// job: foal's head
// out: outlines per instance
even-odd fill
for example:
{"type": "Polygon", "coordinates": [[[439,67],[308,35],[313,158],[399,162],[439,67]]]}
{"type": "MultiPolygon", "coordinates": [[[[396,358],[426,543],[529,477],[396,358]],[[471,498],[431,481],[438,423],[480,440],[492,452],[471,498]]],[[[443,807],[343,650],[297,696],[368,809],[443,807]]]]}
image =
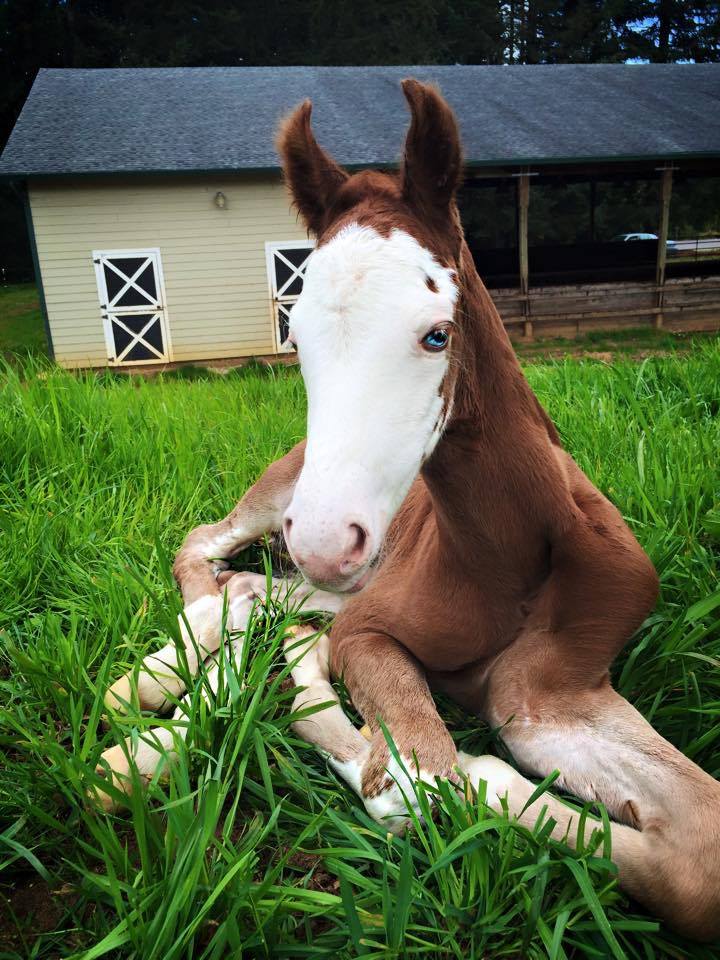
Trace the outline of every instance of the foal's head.
{"type": "Polygon", "coordinates": [[[303,290],[291,313],[289,338],[297,347],[308,398],[308,437],[304,465],[283,522],[286,541],[299,567],[312,582],[341,590],[359,588],[383,541],[390,522],[442,432],[451,408],[453,379],[449,362],[457,349],[455,308],[462,234],[454,198],[461,174],[461,156],[458,128],[451,109],[434,89],[409,79],[402,84],[412,115],[399,174],[366,171],[350,175],[316,144],[310,125],[311,103],[305,101],[283,124],[277,139],[285,174],[299,212],[318,243],[309,260],[303,290]]]}

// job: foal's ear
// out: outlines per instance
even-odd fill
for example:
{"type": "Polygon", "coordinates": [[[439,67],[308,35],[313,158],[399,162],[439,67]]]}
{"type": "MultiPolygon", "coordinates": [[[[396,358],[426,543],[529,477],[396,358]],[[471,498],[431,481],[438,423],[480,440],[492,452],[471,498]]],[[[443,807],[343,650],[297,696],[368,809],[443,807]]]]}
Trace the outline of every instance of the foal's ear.
{"type": "Polygon", "coordinates": [[[309,229],[317,235],[321,233],[325,224],[326,214],[339,188],[349,175],[318,145],[311,127],[311,117],[312,105],[310,100],[306,100],[281,122],[276,138],[276,145],[281,158],[283,170],[296,206],[309,229]]]}
{"type": "Polygon", "coordinates": [[[435,87],[407,78],[401,84],[411,112],[411,122],[406,139],[401,169],[401,179],[403,195],[407,202],[422,214],[437,217],[446,217],[462,177],[462,155],[458,125],[453,111],[435,87]]]}

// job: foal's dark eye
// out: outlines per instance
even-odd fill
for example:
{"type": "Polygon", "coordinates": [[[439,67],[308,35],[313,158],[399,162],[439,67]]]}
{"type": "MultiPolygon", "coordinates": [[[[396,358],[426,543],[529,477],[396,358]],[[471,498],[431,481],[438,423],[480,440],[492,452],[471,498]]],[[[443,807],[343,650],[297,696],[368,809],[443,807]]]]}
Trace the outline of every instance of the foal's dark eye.
{"type": "Polygon", "coordinates": [[[450,337],[449,332],[443,328],[437,328],[428,332],[422,340],[421,344],[425,350],[432,352],[439,352],[445,349],[449,343],[450,337]]]}

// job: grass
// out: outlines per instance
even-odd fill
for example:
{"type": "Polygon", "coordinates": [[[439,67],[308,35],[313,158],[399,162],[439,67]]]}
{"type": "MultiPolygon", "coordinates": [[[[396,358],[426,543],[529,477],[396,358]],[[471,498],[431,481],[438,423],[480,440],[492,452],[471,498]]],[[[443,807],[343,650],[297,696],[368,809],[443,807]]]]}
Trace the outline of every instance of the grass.
{"type": "Polygon", "coordinates": [[[15,284],[0,287],[0,353],[5,356],[34,354],[43,355],[47,353],[46,337],[35,284],[15,284]]]}
{"type": "Polygon", "coordinates": [[[544,361],[550,356],[557,358],[569,357],[585,357],[607,360],[613,358],[642,359],[654,353],[685,353],[714,338],[715,334],[659,329],[649,326],[587,331],[574,338],[555,337],[525,341],[521,339],[514,341],[515,350],[524,361],[537,360],[544,361]]]}
{"type": "MultiPolygon", "coordinates": [[[[260,472],[304,434],[304,393],[296,369],[248,369],[220,376],[132,378],[109,375],[73,375],[30,359],[3,370],[0,407],[0,958],[218,959],[228,957],[678,957],[716,958],[719,948],[684,942],[623,897],[597,835],[580,854],[548,839],[546,825],[530,831],[489,812],[479,799],[439,787],[435,813],[404,839],[393,839],[368,819],[352,794],[290,729],[292,694],[278,646],[282,630],[299,615],[288,607],[256,612],[241,662],[229,665],[218,698],[203,707],[197,679],[187,736],[169,784],[154,783],[123,818],[94,813],[83,800],[100,752],[126,734],[158,723],[140,715],[103,729],[101,699],[108,683],[174,632],[179,604],[170,573],[171,556],[192,525],[223,515],[260,472]]],[[[720,594],[717,563],[720,546],[717,458],[720,441],[720,344],[698,345],[690,354],[611,364],[572,360],[531,364],[527,374],[579,463],[621,508],[660,571],[662,601],[616,665],[615,684],[668,738],[715,776],[720,775],[720,594]]],[[[460,746],[476,753],[497,748],[492,732],[445,702],[441,708],[460,746]]]]}

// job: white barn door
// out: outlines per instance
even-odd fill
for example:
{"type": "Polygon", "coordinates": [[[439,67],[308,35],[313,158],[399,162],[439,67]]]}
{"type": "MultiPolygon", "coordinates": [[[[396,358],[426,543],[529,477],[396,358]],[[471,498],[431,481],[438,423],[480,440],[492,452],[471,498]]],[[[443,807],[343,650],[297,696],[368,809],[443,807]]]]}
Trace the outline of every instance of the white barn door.
{"type": "Polygon", "coordinates": [[[301,293],[308,259],[315,246],[314,241],[265,242],[266,258],[271,300],[271,305],[276,343],[276,350],[279,350],[287,338],[288,332],[290,311],[301,293]]]}
{"type": "Polygon", "coordinates": [[[92,251],[109,361],[112,365],[161,363],[171,359],[166,303],[159,249],[92,251]]]}

